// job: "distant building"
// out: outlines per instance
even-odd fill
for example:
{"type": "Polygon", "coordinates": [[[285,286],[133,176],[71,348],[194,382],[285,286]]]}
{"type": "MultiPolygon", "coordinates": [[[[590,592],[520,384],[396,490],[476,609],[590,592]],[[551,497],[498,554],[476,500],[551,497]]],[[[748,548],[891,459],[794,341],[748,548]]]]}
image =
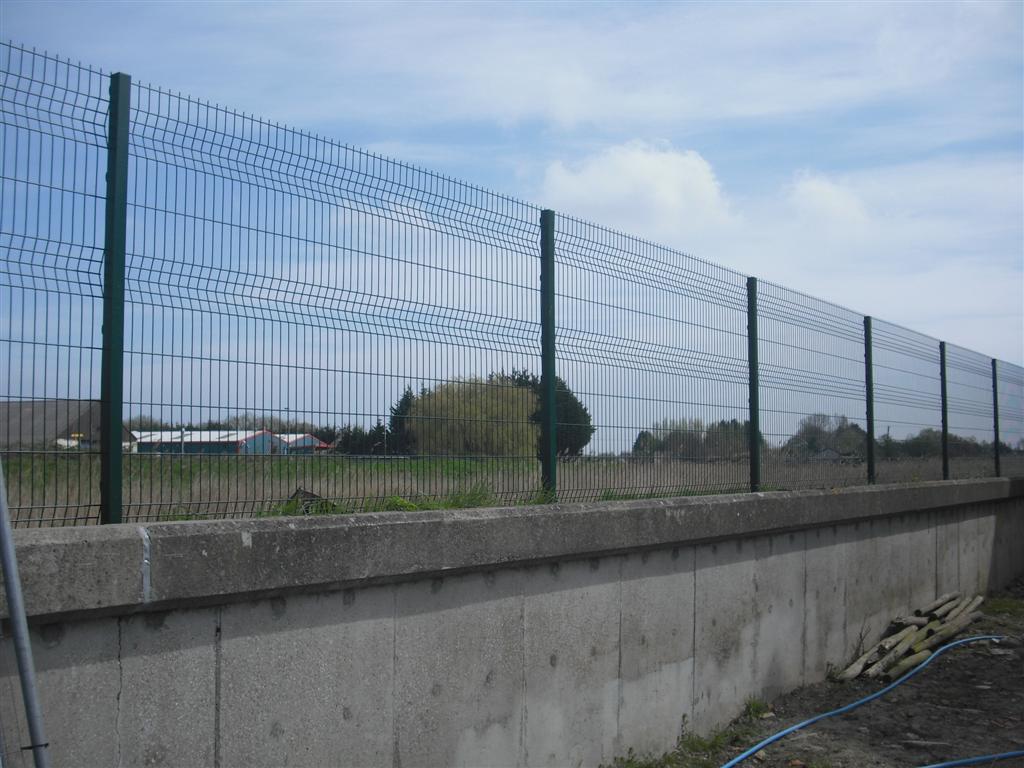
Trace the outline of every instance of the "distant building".
{"type": "Polygon", "coordinates": [[[235,430],[180,430],[136,431],[132,433],[135,439],[138,453],[233,454],[259,455],[288,453],[288,446],[281,438],[266,430],[243,431],[235,430]]]}
{"type": "MultiPolygon", "coordinates": [[[[14,400],[0,401],[0,450],[99,450],[101,430],[101,403],[97,400],[52,399],[48,400],[14,400]]],[[[122,426],[122,446],[124,450],[133,450],[134,440],[132,433],[122,426]]]]}
{"type": "Polygon", "coordinates": [[[288,447],[286,451],[290,454],[314,454],[328,449],[331,446],[309,433],[300,434],[296,433],[289,433],[287,434],[278,434],[277,437],[284,441],[288,447]]]}

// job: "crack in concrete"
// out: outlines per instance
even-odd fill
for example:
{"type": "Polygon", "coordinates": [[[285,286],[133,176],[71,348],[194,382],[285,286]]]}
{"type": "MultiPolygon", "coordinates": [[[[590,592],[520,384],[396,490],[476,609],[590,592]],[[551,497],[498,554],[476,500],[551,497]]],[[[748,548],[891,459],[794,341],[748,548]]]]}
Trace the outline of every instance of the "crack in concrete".
{"type": "Polygon", "coordinates": [[[117,617],[117,656],[118,678],[118,686],[116,698],[115,735],[116,753],[117,757],[116,764],[119,768],[122,764],[121,745],[121,718],[122,714],[121,705],[121,699],[123,687],[123,671],[122,654],[123,632],[123,618],[117,617]]]}
{"type": "Polygon", "coordinates": [[[214,700],[214,768],[220,768],[221,762],[221,711],[222,647],[222,622],[223,606],[219,606],[216,615],[214,657],[215,663],[214,700]]]}
{"type": "Polygon", "coordinates": [[[398,585],[392,587],[393,602],[392,617],[393,626],[392,647],[392,677],[391,704],[393,743],[393,755],[392,762],[393,768],[401,768],[399,721],[396,712],[397,703],[396,698],[398,665],[397,660],[397,635],[398,613],[398,585]]]}

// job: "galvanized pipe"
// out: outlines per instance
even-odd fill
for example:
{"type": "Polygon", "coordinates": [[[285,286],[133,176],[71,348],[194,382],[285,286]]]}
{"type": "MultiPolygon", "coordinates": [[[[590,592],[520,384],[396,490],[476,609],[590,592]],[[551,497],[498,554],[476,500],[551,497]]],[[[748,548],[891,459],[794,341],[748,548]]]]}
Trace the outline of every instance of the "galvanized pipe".
{"type": "Polygon", "coordinates": [[[0,460],[0,554],[5,588],[25,711],[30,735],[30,745],[36,768],[49,768],[48,743],[46,739],[37,695],[34,666],[21,586],[8,511],[8,505],[2,465],[0,460]]]}

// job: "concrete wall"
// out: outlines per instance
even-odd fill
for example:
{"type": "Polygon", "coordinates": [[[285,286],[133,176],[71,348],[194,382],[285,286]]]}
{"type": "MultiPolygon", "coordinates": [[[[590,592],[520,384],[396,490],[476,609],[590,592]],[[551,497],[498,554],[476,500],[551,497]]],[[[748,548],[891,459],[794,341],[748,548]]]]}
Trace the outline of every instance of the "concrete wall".
{"type": "MultiPolygon", "coordinates": [[[[824,674],[850,657],[863,637],[875,637],[891,617],[948,590],[985,591],[1024,571],[1024,482],[984,480],[819,492],[781,493],[504,509],[16,531],[44,711],[56,765],[279,766],[598,765],[632,749],[659,753],[673,746],[683,727],[705,732],[730,720],[750,695],[769,698],[824,674]]],[[[0,718],[8,744],[27,744],[10,641],[5,637],[0,653],[0,718]]]]}

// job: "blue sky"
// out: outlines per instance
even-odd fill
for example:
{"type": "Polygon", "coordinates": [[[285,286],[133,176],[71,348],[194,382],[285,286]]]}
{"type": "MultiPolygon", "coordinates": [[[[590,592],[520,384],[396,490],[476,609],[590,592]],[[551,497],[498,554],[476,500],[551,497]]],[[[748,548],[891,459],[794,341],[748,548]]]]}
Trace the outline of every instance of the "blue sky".
{"type": "Polygon", "coordinates": [[[1021,3],[563,4],[117,3],[2,0],[1,37],[349,142],[667,244],[702,257],[1016,363],[1024,363],[1024,23],[1021,3]]]}

